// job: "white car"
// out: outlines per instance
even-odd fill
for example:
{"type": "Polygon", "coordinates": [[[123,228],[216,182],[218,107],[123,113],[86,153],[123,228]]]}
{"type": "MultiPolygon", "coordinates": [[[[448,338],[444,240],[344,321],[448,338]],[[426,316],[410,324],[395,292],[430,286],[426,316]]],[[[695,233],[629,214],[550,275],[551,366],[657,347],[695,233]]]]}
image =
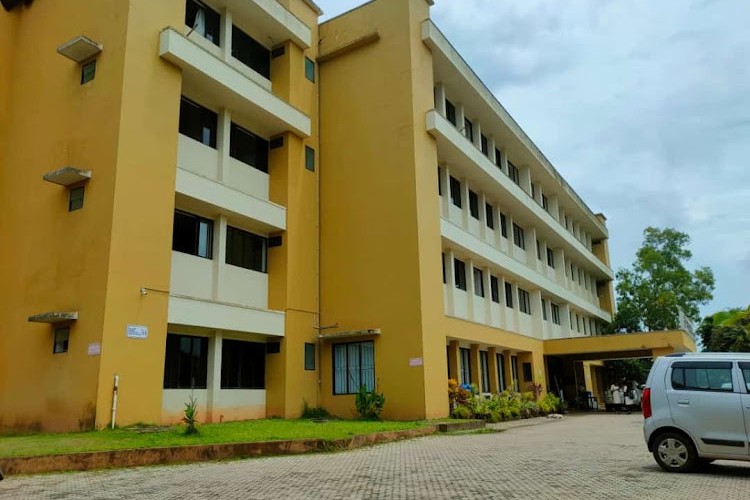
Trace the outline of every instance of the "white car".
{"type": "Polygon", "coordinates": [[[651,368],[642,397],[643,427],[645,441],[656,461],[664,470],[672,472],[689,472],[716,459],[750,461],[750,354],[736,353],[685,353],[657,358],[651,368]]]}

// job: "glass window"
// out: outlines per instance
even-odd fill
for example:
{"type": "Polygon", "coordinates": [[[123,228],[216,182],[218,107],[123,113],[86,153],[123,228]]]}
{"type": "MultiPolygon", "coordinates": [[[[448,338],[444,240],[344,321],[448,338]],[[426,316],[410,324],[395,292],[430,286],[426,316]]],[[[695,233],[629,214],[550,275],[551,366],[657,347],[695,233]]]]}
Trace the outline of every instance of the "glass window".
{"type": "Polygon", "coordinates": [[[219,13],[213,10],[198,0],[187,0],[186,7],[186,11],[185,24],[204,37],[218,46],[220,45],[220,17],[219,13]]]}
{"type": "Polygon", "coordinates": [[[269,146],[268,141],[258,136],[234,123],[231,123],[230,138],[230,156],[263,172],[268,172],[268,154],[269,146]]]}
{"type": "Polygon", "coordinates": [[[557,304],[551,303],[551,308],[552,322],[555,324],[559,325],[561,324],[559,307],[557,304]]]}
{"type": "Polygon", "coordinates": [[[473,192],[474,191],[469,190],[469,201],[470,215],[474,218],[479,220],[479,206],[478,197],[477,193],[473,192]]]}
{"type": "Polygon", "coordinates": [[[471,362],[470,349],[466,348],[459,348],[460,360],[460,373],[461,377],[460,384],[471,384],[471,362]]]}
{"type": "Polygon", "coordinates": [[[525,250],[525,238],[524,229],[514,223],[513,226],[513,230],[514,244],[520,248],[525,250]]]}
{"type": "Polygon", "coordinates": [[[547,248],[546,252],[547,256],[547,263],[549,267],[554,268],[555,268],[554,255],[553,249],[547,248]]]}
{"type": "Polygon", "coordinates": [[[221,378],[221,389],[265,389],[265,368],[266,344],[224,339],[222,343],[221,378]]]}
{"type": "Polygon", "coordinates": [[[488,362],[488,352],[484,351],[480,351],[480,364],[481,386],[481,392],[486,393],[490,393],[490,378],[488,362]]]}
{"type": "Polygon", "coordinates": [[[164,389],[205,389],[207,381],[208,338],[173,334],[168,334],[166,344],[164,383],[164,389]]]}
{"type": "Polygon", "coordinates": [[[480,269],[474,268],[473,270],[474,288],[474,294],[481,297],[485,297],[483,277],[483,273],[480,269]]]}
{"type": "Polygon", "coordinates": [[[473,142],[474,136],[473,127],[473,123],[467,118],[465,118],[464,123],[464,134],[466,138],[473,142]]]}
{"type": "Polygon", "coordinates": [[[536,243],[536,248],[537,256],[538,260],[542,260],[541,244],[539,240],[537,238],[536,243]]]}
{"type": "Polygon", "coordinates": [[[447,283],[447,280],[445,262],[446,258],[445,253],[442,253],[441,256],[442,272],[442,276],[443,284],[447,283]]]}
{"type": "MultiPolygon", "coordinates": [[[[743,362],[739,364],[741,369],[746,388],[747,391],[750,392],[750,363],[747,363],[743,362]]],[[[597,322],[597,326],[598,328],[598,324],[597,322]]]]}
{"type": "Polygon", "coordinates": [[[466,267],[464,262],[458,259],[454,259],[454,263],[455,285],[457,289],[463,290],[467,290],[466,275],[466,267]]]}
{"type": "Polygon", "coordinates": [[[82,65],[81,76],[81,82],[80,80],[81,85],[85,84],[91,81],[95,78],[96,66],[96,61],[95,59],[91,61],[82,65]]]}
{"type": "Polygon", "coordinates": [[[437,168],[438,176],[438,190],[439,196],[442,196],[443,194],[442,181],[441,183],[442,175],[442,171],[440,167],[437,168]]]}
{"type": "Polygon", "coordinates": [[[267,239],[240,229],[229,226],[227,226],[226,263],[232,265],[264,273],[267,272],[267,239]]]}
{"type": "Polygon", "coordinates": [[[316,362],[316,345],[312,343],[304,343],[304,369],[308,371],[315,370],[316,362]]]}
{"type": "Polygon", "coordinates": [[[672,371],[671,380],[673,389],[678,390],[719,391],[731,392],[734,391],[732,377],[732,362],[675,362],[672,367],[672,371]]]}
{"type": "Polygon", "coordinates": [[[455,107],[451,102],[446,99],[445,103],[446,111],[446,116],[447,120],[455,126],[457,125],[456,118],[456,111],[455,107]]]}
{"type": "Polygon", "coordinates": [[[182,95],[180,105],[179,128],[179,133],[195,140],[209,147],[216,148],[218,118],[216,113],[183,96],[182,95]]]}
{"type": "Polygon", "coordinates": [[[497,365],[498,387],[500,391],[506,390],[505,371],[505,360],[503,354],[500,353],[496,354],[497,365]]]}
{"type": "Polygon", "coordinates": [[[513,308],[513,298],[512,287],[511,283],[507,282],[505,282],[504,286],[505,292],[506,306],[510,308],[513,308]]]}
{"type": "Polygon", "coordinates": [[[307,79],[311,82],[315,82],[315,63],[311,59],[306,57],[305,60],[305,75],[307,79]]]}
{"type": "Polygon", "coordinates": [[[500,213],[500,219],[501,235],[506,238],[507,238],[508,234],[507,229],[507,219],[505,215],[506,214],[500,213]]]}
{"type": "Polygon", "coordinates": [[[491,300],[496,303],[500,303],[499,294],[499,281],[497,277],[491,275],[490,279],[491,291],[491,300]]]}
{"type": "Polygon", "coordinates": [[[69,212],[81,209],[83,206],[85,189],[84,186],[80,186],[70,189],[69,194],[69,212]]]}
{"type": "Polygon", "coordinates": [[[451,176],[450,177],[450,193],[453,204],[460,209],[462,207],[461,184],[459,180],[451,176]]]}
{"type": "Polygon", "coordinates": [[[531,363],[527,362],[523,362],[525,363],[522,363],[522,367],[524,382],[532,382],[533,380],[533,374],[532,367],[531,363]]]}
{"type": "Polygon", "coordinates": [[[54,335],[53,354],[64,353],[68,351],[70,329],[67,327],[63,327],[59,328],[55,328],[54,335]]]}
{"type": "Polygon", "coordinates": [[[212,257],[213,221],[188,213],[176,210],[173,223],[173,250],[209,259],[213,258],[212,257]]]}
{"type": "Polygon", "coordinates": [[[271,55],[269,50],[236,26],[232,26],[232,56],[267,79],[271,79],[270,72],[270,63],[271,55]]]}
{"type": "Polygon", "coordinates": [[[315,170],[315,150],[306,145],[305,150],[305,168],[313,173],[315,170]]]}
{"type": "Polygon", "coordinates": [[[530,301],[530,297],[528,292],[524,290],[519,288],[518,290],[519,300],[519,310],[524,313],[531,314],[530,301]]]}
{"type": "Polygon", "coordinates": [[[542,206],[545,211],[549,211],[548,198],[545,196],[547,195],[542,194],[542,206]]]}
{"type": "Polygon", "coordinates": [[[489,154],[488,139],[483,133],[480,137],[481,141],[481,149],[482,153],[486,156],[489,154]]]}
{"type": "Polygon", "coordinates": [[[496,147],[495,152],[495,165],[502,170],[502,152],[498,149],[496,147]]]}
{"type": "Polygon", "coordinates": [[[333,382],[335,395],[346,394],[357,394],[362,386],[368,391],[373,391],[375,388],[374,345],[373,341],[333,345],[333,382]]]}
{"type": "Polygon", "coordinates": [[[544,299],[541,300],[542,311],[543,321],[547,321],[548,319],[547,309],[546,304],[546,300],[544,299]]]}
{"type": "Polygon", "coordinates": [[[487,203],[485,208],[486,216],[486,224],[488,228],[493,229],[494,229],[494,210],[491,204],[487,203]]]}
{"type": "Polygon", "coordinates": [[[518,168],[509,161],[508,162],[508,174],[512,181],[518,185],[520,185],[520,176],[518,168]]]}

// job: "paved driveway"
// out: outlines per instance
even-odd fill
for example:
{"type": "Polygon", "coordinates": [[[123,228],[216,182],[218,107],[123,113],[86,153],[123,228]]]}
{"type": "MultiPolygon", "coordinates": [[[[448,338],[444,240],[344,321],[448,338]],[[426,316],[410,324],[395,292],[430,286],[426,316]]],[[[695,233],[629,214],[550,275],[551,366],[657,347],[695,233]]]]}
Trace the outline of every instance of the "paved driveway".
{"type": "Polygon", "coordinates": [[[750,465],[733,462],[718,462],[702,474],[680,475],[661,472],[642,443],[640,415],[599,414],[567,417],[563,420],[511,429],[498,434],[429,437],[341,453],[255,459],[217,463],[11,478],[0,483],[0,498],[65,499],[215,498],[268,499],[468,498],[563,499],[569,498],[744,499],[750,498],[750,465]]]}

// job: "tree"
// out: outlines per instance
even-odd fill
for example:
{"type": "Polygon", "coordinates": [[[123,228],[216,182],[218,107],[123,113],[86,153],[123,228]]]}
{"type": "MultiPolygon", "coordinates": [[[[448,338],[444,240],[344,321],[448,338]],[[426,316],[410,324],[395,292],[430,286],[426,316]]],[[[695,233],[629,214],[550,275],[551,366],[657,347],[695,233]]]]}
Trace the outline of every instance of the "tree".
{"type": "Polygon", "coordinates": [[[750,306],[746,309],[736,308],[718,312],[704,319],[697,331],[701,338],[704,350],[710,352],[750,352],[750,306]]]}
{"type": "Polygon", "coordinates": [[[674,329],[678,327],[680,310],[688,319],[699,321],[699,306],[705,304],[713,298],[714,278],[711,268],[701,267],[690,273],[685,264],[693,257],[688,247],[690,240],[689,236],[672,228],[661,229],[648,226],[644,231],[644,239],[642,247],[637,251],[635,261],[630,269],[617,270],[618,314],[617,320],[629,331],[644,329],[650,331],[657,330],[674,329]]]}

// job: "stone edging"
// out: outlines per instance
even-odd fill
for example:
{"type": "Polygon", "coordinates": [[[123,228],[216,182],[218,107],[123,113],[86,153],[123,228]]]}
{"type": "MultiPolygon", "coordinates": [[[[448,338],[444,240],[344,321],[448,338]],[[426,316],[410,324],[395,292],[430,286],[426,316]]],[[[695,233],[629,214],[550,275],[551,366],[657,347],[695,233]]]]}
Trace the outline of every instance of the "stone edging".
{"type": "Polygon", "coordinates": [[[69,471],[83,471],[112,468],[186,463],[263,456],[297,454],[331,451],[350,450],[379,443],[429,435],[438,431],[435,425],[423,428],[375,433],[334,440],[314,439],[184,446],[178,447],[148,448],[76,453],[27,457],[0,458],[0,469],[6,476],[69,471]]]}

